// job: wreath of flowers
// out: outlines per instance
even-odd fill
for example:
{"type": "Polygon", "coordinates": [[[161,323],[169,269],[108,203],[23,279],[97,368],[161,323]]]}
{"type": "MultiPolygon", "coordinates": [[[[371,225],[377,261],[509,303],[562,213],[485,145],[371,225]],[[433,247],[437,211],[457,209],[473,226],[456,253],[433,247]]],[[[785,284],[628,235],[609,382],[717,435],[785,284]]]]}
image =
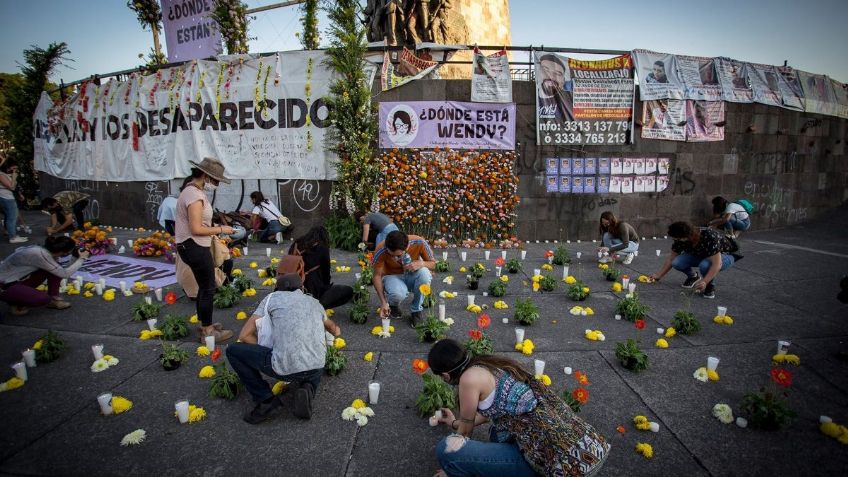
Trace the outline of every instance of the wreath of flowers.
{"type": "Polygon", "coordinates": [[[169,233],[163,232],[156,232],[147,237],[136,240],[133,244],[133,251],[136,256],[151,257],[164,257],[168,262],[173,262],[176,249],[175,240],[169,233]]]}
{"type": "Polygon", "coordinates": [[[107,234],[112,231],[111,227],[102,228],[98,226],[94,225],[90,222],[84,223],[84,230],[77,230],[73,232],[72,237],[77,243],[78,247],[87,250],[92,256],[99,255],[103,255],[108,253],[112,243],[107,234]]]}

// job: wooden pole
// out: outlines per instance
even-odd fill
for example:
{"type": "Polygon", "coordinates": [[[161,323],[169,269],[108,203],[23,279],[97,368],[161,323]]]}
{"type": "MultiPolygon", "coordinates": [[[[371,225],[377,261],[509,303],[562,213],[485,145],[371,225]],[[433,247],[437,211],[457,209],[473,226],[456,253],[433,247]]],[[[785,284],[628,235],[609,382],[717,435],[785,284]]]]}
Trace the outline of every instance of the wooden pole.
{"type": "Polygon", "coordinates": [[[158,25],[151,24],[152,34],[153,34],[154,50],[157,57],[157,64],[162,56],[159,38],[159,34],[158,25]]]}

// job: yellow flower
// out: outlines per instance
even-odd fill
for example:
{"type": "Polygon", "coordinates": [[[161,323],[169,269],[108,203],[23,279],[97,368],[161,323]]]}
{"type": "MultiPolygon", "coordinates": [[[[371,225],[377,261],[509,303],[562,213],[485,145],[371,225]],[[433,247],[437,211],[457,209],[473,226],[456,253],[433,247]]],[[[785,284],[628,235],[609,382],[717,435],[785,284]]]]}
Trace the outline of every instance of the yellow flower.
{"type": "Polygon", "coordinates": [[[198,346],[196,350],[196,355],[200,357],[210,356],[210,350],[205,346],[198,346]]]}
{"type": "Polygon", "coordinates": [[[199,323],[199,319],[197,314],[193,314],[189,319],[190,323],[194,324],[199,323]]]}
{"type": "Polygon", "coordinates": [[[111,403],[114,414],[120,414],[129,410],[133,407],[133,402],[130,400],[120,396],[113,396],[111,403]]]}
{"type": "Polygon", "coordinates": [[[202,408],[194,405],[190,405],[189,410],[189,423],[193,423],[201,420],[206,417],[206,411],[202,408]]]}
{"type": "Polygon", "coordinates": [[[585,311],[588,316],[594,315],[594,312],[592,308],[590,307],[586,307],[582,310],[585,311]]]}
{"type": "Polygon", "coordinates": [[[278,264],[280,261],[280,259],[275,257],[271,258],[271,264],[274,265],[278,264]]]}
{"type": "Polygon", "coordinates": [[[249,267],[252,269],[256,269],[258,266],[259,265],[255,262],[250,262],[249,267]]]}
{"type": "Polygon", "coordinates": [[[382,326],[376,326],[372,328],[371,333],[373,335],[379,335],[382,331],[382,326]]]}
{"type": "Polygon", "coordinates": [[[231,275],[235,276],[239,276],[243,274],[242,270],[238,268],[232,270],[231,275]]]}
{"type": "Polygon", "coordinates": [[[346,343],[344,339],[340,337],[336,337],[333,343],[333,346],[338,349],[343,349],[346,345],[346,343]]]}
{"type": "Polygon", "coordinates": [[[330,261],[331,265],[333,265],[337,264],[337,260],[335,259],[331,259],[330,261]]]}
{"type": "Polygon", "coordinates": [[[507,304],[502,300],[499,300],[494,303],[494,307],[497,309],[505,309],[509,308],[507,304]]]}
{"type": "Polygon", "coordinates": [[[784,363],[786,358],[786,355],[779,354],[775,354],[772,358],[773,363],[778,364],[784,363]]]}
{"type": "Polygon", "coordinates": [[[364,361],[369,362],[371,362],[373,359],[373,352],[367,352],[363,357],[364,361]]]}
{"type": "Polygon", "coordinates": [[[198,375],[199,378],[209,378],[214,377],[216,373],[213,367],[209,365],[203,367],[200,371],[198,375]]]}
{"type": "Polygon", "coordinates": [[[651,445],[646,443],[637,443],[636,448],[636,452],[642,455],[647,459],[653,458],[653,450],[651,445]]]}
{"type": "Polygon", "coordinates": [[[788,355],[784,355],[786,363],[796,365],[800,365],[800,359],[797,355],[791,354],[786,354],[788,355]]]}
{"type": "Polygon", "coordinates": [[[531,355],[534,349],[534,343],[529,339],[525,339],[522,343],[518,343],[514,346],[516,350],[521,352],[526,355],[531,355]]]}
{"type": "Polygon", "coordinates": [[[719,376],[717,372],[713,370],[707,369],[707,375],[709,380],[713,381],[717,381],[719,380],[719,376]]]}
{"type": "Polygon", "coordinates": [[[648,283],[650,282],[650,278],[644,275],[640,275],[637,280],[641,283],[648,283]]]}
{"type": "Polygon", "coordinates": [[[16,389],[21,387],[24,385],[24,381],[17,377],[13,377],[3,383],[0,383],[0,392],[8,391],[16,389]]]}
{"type": "Polygon", "coordinates": [[[147,340],[151,339],[152,336],[150,335],[152,334],[150,330],[142,330],[139,337],[140,340],[147,340]]]}
{"type": "Polygon", "coordinates": [[[84,297],[86,298],[90,298],[94,296],[94,294],[90,291],[85,291],[83,294],[84,297]]]}
{"type": "Polygon", "coordinates": [[[427,173],[423,171],[419,173],[419,177],[423,179],[427,179],[427,173]]]}
{"type": "Polygon", "coordinates": [[[277,395],[281,394],[285,386],[285,385],[284,381],[277,381],[272,388],[272,394],[277,395]]]}
{"type": "Polygon", "coordinates": [[[548,271],[552,271],[553,270],[553,266],[549,264],[544,264],[541,266],[542,270],[548,271]]]}
{"type": "Polygon", "coordinates": [[[239,311],[236,316],[236,320],[243,320],[247,319],[247,315],[246,312],[242,311],[239,311]]]}
{"type": "Polygon", "coordinates": [[[621,283],[615,282],[612,286],[612,291],[617,293],[622,291],[622,287],[621,283]]]}
{"type": "Polygon", "coordinates": [[[508,283],[509,281],[509,277],[506,275],[501,275],[500,280],[500,281],[504,283],[508,283]]]}
{"type": "Polygon", "coordinates": [[[482,309],[480,306],[475,304],[476,305],[468,305],[466,309],[468,311],[474,313],[479,313],[483,310],[482,309]]]}
{"type": "Polygon", "coordinates": [[[361,409],[365,407],[366,407],[366,405],[364,401],[360,399],[357,399],[352,402],[351,406],[355,409],[361,409]]]}
{"type": "Polygon", "coordinates": [[[633,418],[634,426],[639,430],[650,430],[650,423],[646,417],[641,415],[638,415],[633,418]]]}
{"type": "Polygon", "coordinates": [[[728,325],[732,325],[734,322],[730,315],[725,315],[723,318],[723,324],[728,325]]]}
{"type": "Polygon", "coordinates": [[[674,327],[670,327],[666,329],[664,336],[667,338],[669,338],[674,337],[677,333],[674,327]]]}
{"type": "Polygon", "coordinates": [[[262,269],[258,270],[258,277],[261,278],[266,278],[267,276],[267,272],[265,269],[262,269]]]}
{"type": "Polygon", "coordinates": [[[155,329],[151,331],[150,332],[150,337],[153,338],[159,337],[163,336],[163,332],[159,329],[155,329]]]}
{"type": "Polygon", "coordinates": [[[583,287],[582,290],[583,293],[586,294],[590,293],[590,288],[588,287],[583,287]]]}
{"type": "Polygon", "coordinates": [[[602,270],[605,270],[609,268],[608,264],[607,264],[602,263],[598,265],[598,268],[602,270]]]}
{"type": "Polygon", "coordinates": [[[324,311],[327,318],[331,318],[335,313],[334,309],[328,309],[324,311]]]}
{"type": "Polygon", "coordinates": [[[552,383],[551,379],[548,375],[544,374],[542,374],[539,379],[545,386],[550,386],[552,383]]]}
{"type": "Polygon", "coordinates": [[[660,338],[656,340],[656,347],[663,349],[668,348],[669,344],[668,343],[665,339],[661,338],[660,338]]]}
{"type": "Polygon", "coordinates": [[[95,284],[91,282],[87,282],[86,284],[85,282],[84,289],[86,290],[90,290],[95,288],[95,284]]]}
{"type": "Polygon", "coordinates": [[[565,283],[569,285],[572,285],[576,283],[576,278],[570,275],[565,278],[565,283]]]}
{"type": "Polygon", "coordinates": [[[532,287],[534,292],[538,292],[540,288],[540,285],[538,281],[534,281],[532,287]]]}
{"type": "Polygon", "coordinates": [[[389,326],[389,331],[390,333],[394,333],[395,331],[395,327],[392,325],[389,326]]]}
{"type": "Polygon", "coordinates": [[[462,266],[464,267],[460,267],[459,272],[462,273],[466,273],[467,271],[466,267],[462,266]]]}
{"type": "Polygon", "coordinates": [[[431,292],[431,288],[429,284],[423,284],[419,286],[419,290],[422,295],[426,296],[430,296],[431,292]]]}
{"type": "Polygon", "coordinates": [[[542,275],[534,275],[531,279],[532,282],[537,283],[542,279],[542,275]]]}
{"type": "Polygon", "coordinates": [[[41,349],[43,344],[43,340],[39,340],[33,345],[33,349],[38,350],[40,350],[41,349]]]}

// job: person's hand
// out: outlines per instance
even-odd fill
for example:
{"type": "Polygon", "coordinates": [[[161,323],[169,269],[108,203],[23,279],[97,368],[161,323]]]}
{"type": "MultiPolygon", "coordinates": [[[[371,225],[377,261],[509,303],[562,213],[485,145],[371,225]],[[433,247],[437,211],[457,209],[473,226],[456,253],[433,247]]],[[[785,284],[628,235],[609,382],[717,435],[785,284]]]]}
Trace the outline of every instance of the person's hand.
{"type": "Polygon", "coordinates": [[[414,261],[409,264],[405,266],[405,270],[409,272],[415,272],[417,271],[424,266],[423,260],[417,260],[419,261],[414,261]]]}
{"type": "Polygon", "coordinates": [[[389,317],[391,312],[389,303],[388,302],[384,302],[381,306],[380,312],[380,316],[383,318],[389,317]]]}
{"type": "Polygon", "coordinates": [[[224,225],[225,226],[221,226],[222,233],[229,235],[233,234],[235,231],[232,227],[224,225]]]}
{"type": "Polygon", "coordinates": [[[438,419],[438,422],[448,425],[450,427],[456,419],[454,414],[452,410],[445,408],[440,409],[442,413],[442,417],[438,419]]]}
{"type": "Polygon", "coordinates": [[[341,330],[339,326],[334,322],[327,320],[330,321],[330,333],[335,337],[337,337],[341,335],[341,330]]]}
{"type": "Polygon", "coordinates": [[[52,235],[54,232],[52,227],[47,227],[46,230],[47,235],[52,235]]]}
{"type": "Polygon", "coordinates": [[[706,287],[706,281],[702,280],[698,280],[694,285],[694,287],[695,291],[700,293],[704,291],[706,287]]]}
{"type": "Polygon", "coordinates": [[[608,253],[609,252],[609,248],[607,247],[599,247],[598,250],[598,252],[604,253],[608,253]]]}
{"type": "Polygon", "coordinates": [[[79,252],[79,257],[83,259],[88,259],[90,256],[90,252],[87,250],[83,250],[79,252]]]}
{"type": "Polygon", "coordinates": [[[652,282],[657,282],[660,280],[660,276],[657,274],[653,274],[649,276],[649,280],[654,281],[652,282]]]}

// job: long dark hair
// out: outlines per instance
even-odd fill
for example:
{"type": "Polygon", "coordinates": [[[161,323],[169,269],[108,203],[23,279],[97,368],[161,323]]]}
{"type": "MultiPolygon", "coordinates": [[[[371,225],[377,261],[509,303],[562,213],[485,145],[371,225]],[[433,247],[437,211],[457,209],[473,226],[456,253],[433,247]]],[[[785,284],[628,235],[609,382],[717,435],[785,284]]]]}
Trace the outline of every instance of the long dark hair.
{"type": "Polygon", "coordinates": [[[599,225],[601,236],[606,232],[613,233],[617,228],[619,224],[619,221],[611,211],[606,211],[601,214],[599,221],[600,227],[599,225]],[[606,220],[610,222],[609,226],[605,227],[601,221],[606,220]]]}
{"type": "Polygon", "coordinates": [[[267,202],[267,200],[264,196],[264,194],[260,191],[255,191],[250,194],[250,198],[254,205],[259,205],[264,202],[267,202]]]}
{"type": "Polygon", "coordinates": [[[67,254],[73,252],[77,246],[76,241],[67,236],[50,236],[45,239],[44,248],[52,254],[67,254]]]}
{"type": "Polygon", "coordinates": [[[471,357],[464,346],[451,339],[443,339],[434,344],[428,354],[428,363],[434,374],[449,373],[451,383],[456,383],[466,369],[472,366],[482,366],[494,374],[503,371],[508,373],[517,380],[529,383],[533,376],[521,364],[511,359],[498,356],[490,355],[471,357]]]}
{"type": "Polygon", "coordinates": [[[323,225],[319,225],[313,227],[305,234],[295,240],[290,251],[290,252],[296,247],[301,253],[305,253],[311,250],[315,247],[321,245],[325,247],[329,247],[329,235],[327,230],[323,225]]]}
{"type": "Polygon", "coordinates": [[[394,115],[391,122],[391,126],[393,130],[393,133],[397,133],[397,129],[394,123],[398,120],[400,120],[411,129],[412,127],[412,120],[410,116],[407,112],[402,110],[397,110],[394,115]]]}
{"type": "Polygon", "coordinates": [[[724,197],[718,196],[712,199],[713,211],[714,214],[723,214],[727,207],[728,202],[724,197]]]}

